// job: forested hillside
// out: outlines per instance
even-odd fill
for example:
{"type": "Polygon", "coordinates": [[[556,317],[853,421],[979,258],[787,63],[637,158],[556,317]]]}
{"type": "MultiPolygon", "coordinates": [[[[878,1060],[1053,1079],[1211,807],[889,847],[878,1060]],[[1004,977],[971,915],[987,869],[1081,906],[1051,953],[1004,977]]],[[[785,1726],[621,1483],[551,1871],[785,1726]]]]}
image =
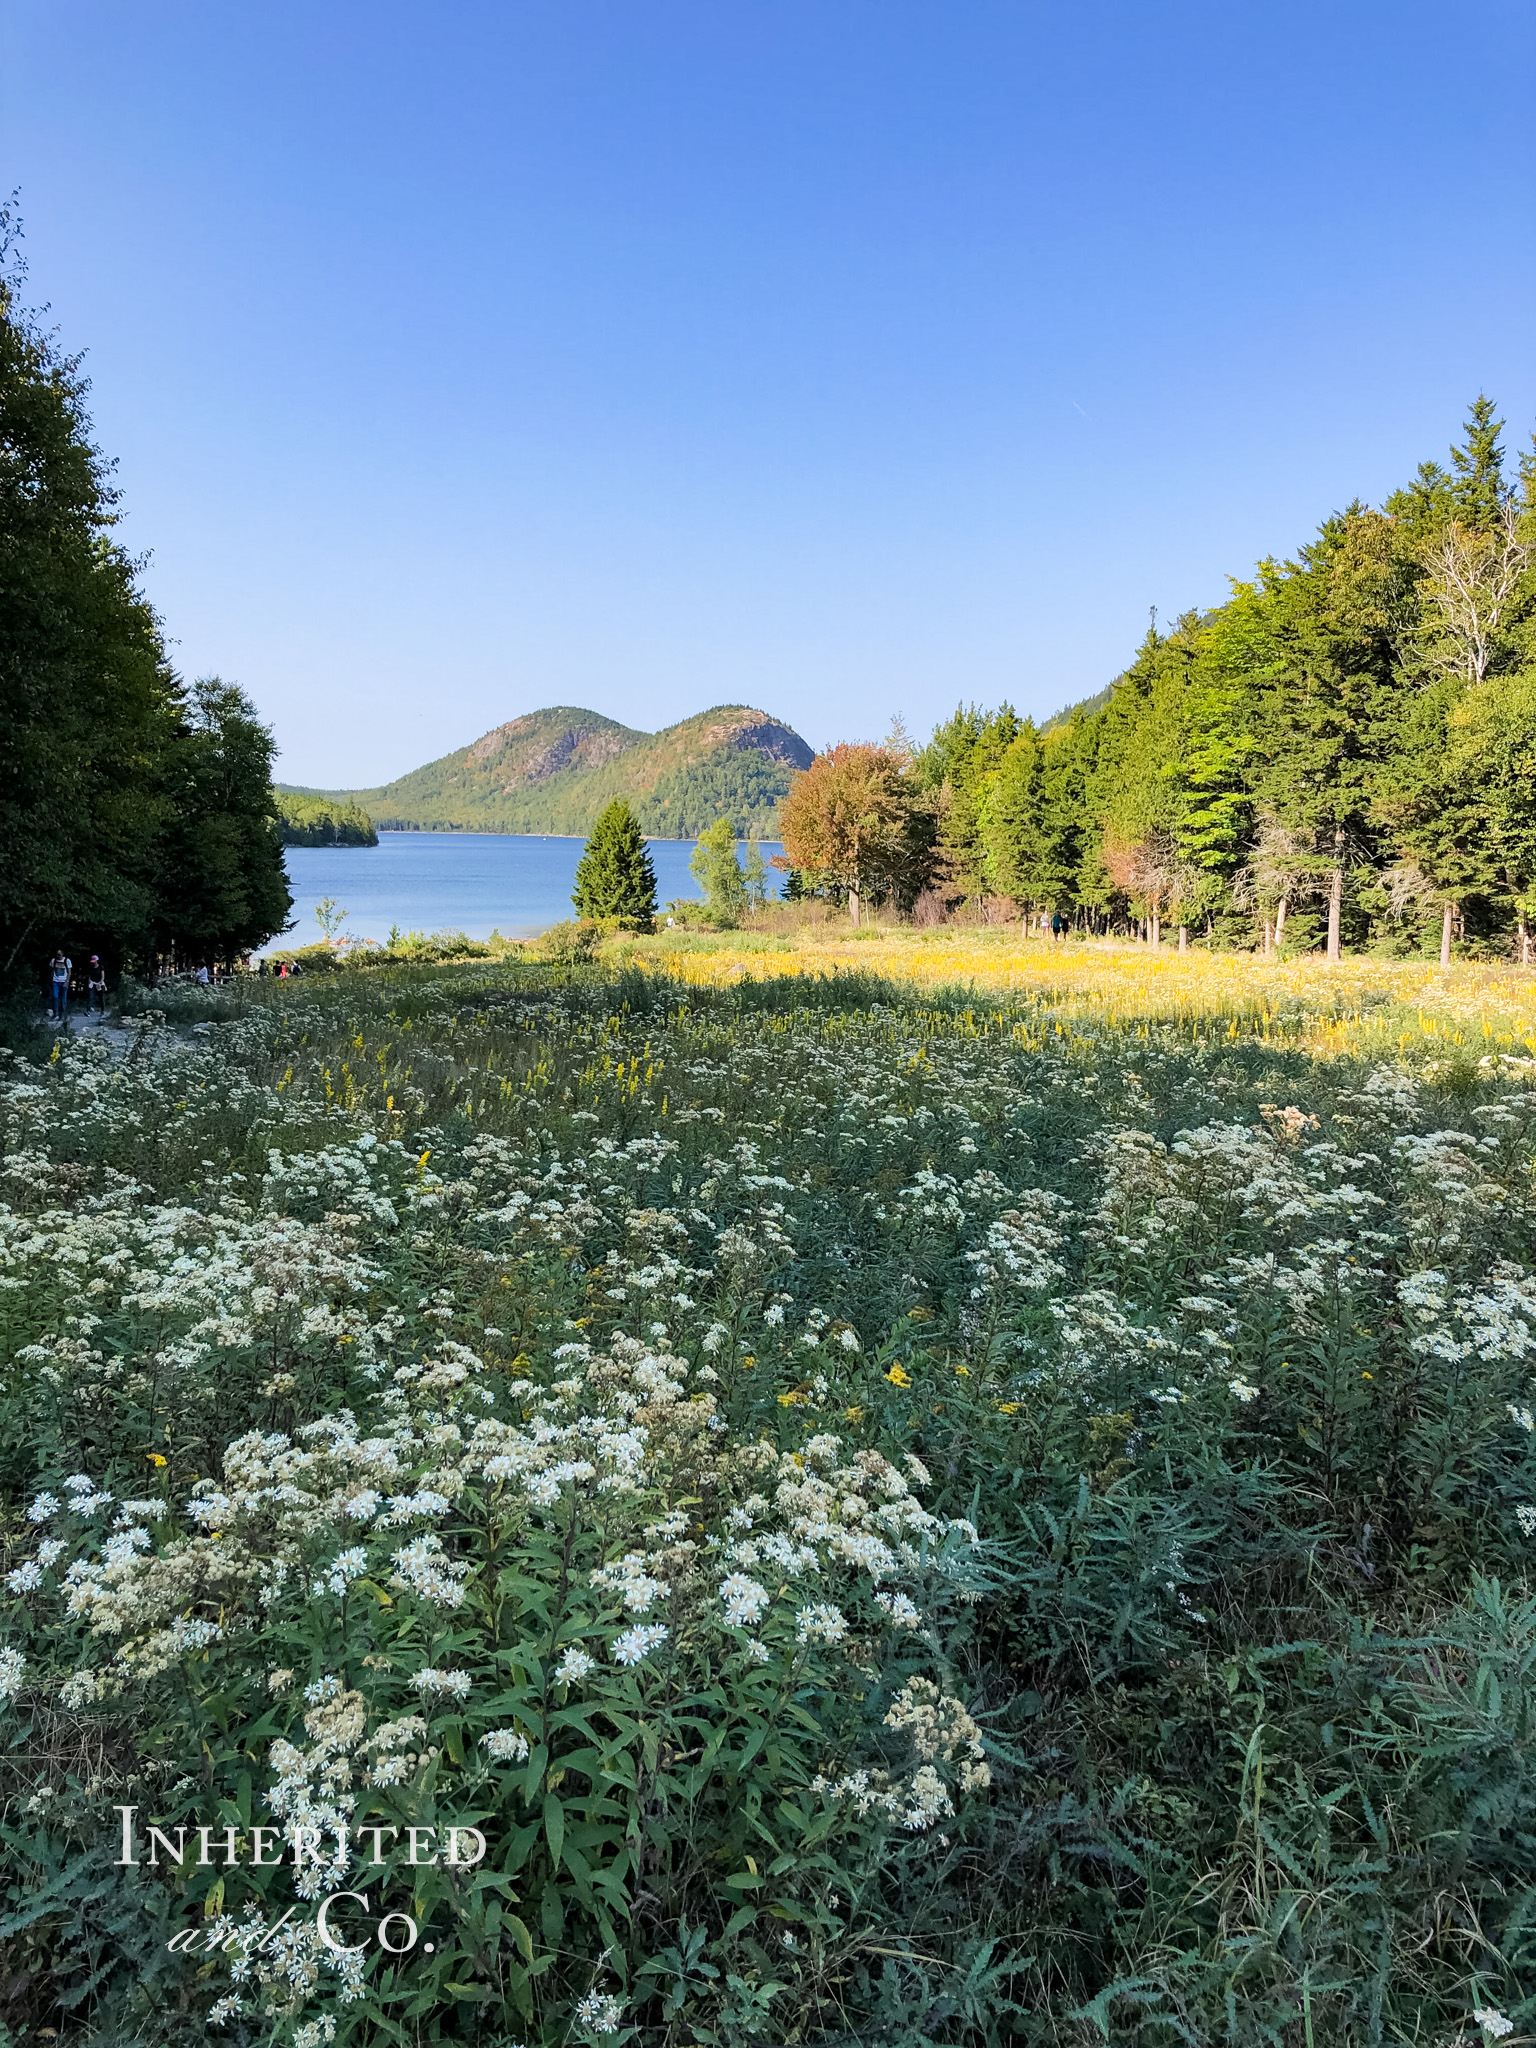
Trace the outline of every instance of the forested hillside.
{"type": "Polygon", "coordinates": [[[1155,940],[1165,924],[1216,945],[1409,951],[1456,945],[1528,959],[1536,883],[1536,455],[1526,452],[1511,477],[1492,403],[1479,397],[1447,467],[1430,461],[1378,510],[1357,502],[1328,518],[1293,560],[1263,560],[1221,607],[1151,628],[1131,665],[1108,692],[1037,728],[1010,709],[960,708],[910,763],[911,789],[934,819],[928,879],[948,901],[997,895],[1101,929],[1138,922],[1155,940]]]}
{"type": "Polygon", "coordinates": [[[766,837],[775,830],[777,806],[798,772],[810,764],[812,751],[794,730],[746,706],[719,706],[650,735],[581,708],[555,707],[524,715],[494,729],[468,746],[377,789],[333,793],[336,801],[354,801],[383,829],[455,829],[507,833],[585,834],[609,800],[626,798],[647,835],[694,838],[720,815],[729,815],[747,833],[766,837]]]}
{"type": "Polygon", "coordinates": [[[357,804],[290,791],[273,794],[282,843],[286,846],[377,846],[377,832],[368,813],[357,804]]]}

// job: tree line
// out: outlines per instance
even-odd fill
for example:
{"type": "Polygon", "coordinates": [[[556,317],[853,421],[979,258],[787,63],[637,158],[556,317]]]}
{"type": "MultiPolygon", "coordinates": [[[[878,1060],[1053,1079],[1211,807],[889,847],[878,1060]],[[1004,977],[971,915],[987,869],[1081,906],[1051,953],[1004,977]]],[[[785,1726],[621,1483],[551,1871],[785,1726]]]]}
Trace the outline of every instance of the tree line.
{"type": "Polygon", "coordinates": [[[138,585],[142,566],[115,538],[119,499],[108,462],[92,442],[80,357],[67,355],[19,296],[24,276],[13,212],[0,207],[0,687],[0,978],[14,981],[61,945],[78,958],[94,950],[113,965],[229,961],[283,928],[291,907],[271,789],[273,739],[240,689],[215,677],[186,683],[170,664],[159,619],[138,585]]]}
{"type": "Polygon", "coordinates": [[[375,847],[379,841],[373,819],[359,804],[341,799],[278,790],[274,793],[273,805],[282,845],[307,847],[336,846],[375,847]]]}
{"type": "Polygon", "coordinates": [[[1356,501],[1327,520],[1293,560],[1264,559],[1221,606],[1151,627],[1128,669],[1099,697],[1040,728],[1011,708],[960,707],[923,745],[834,746],[801,777],[780,809],[786,859],[803,887],[846,899],[856,920],[865,900],[950,910],[1000,899],[1092,929],[1263,950],[1370,948],[1407,954],[1438,946],[1529,959],[1536,890],[1536,443],[1510,474],[1494,404],[1479,396],[1447,466],[1429,461],[1378,510],[1356,501]]]}

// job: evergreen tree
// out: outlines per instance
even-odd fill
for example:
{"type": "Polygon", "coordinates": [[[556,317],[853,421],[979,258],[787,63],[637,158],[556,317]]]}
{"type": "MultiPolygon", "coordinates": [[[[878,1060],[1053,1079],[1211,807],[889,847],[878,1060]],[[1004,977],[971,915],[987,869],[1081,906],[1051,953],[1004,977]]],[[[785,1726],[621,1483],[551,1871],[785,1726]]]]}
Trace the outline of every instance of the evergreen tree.
{"type": "Polygon", "coordinates": [[[1503,476],[1502,422],[1495,417],[1495,404],[1482,393],[1473,402],[1463,430],[1465,439],[1450,450],[1454,476],[1449,491],[1458,517],[1468,526],[1486,529],[1498,525],[1508,495],[1503,476]]]}
{"type": "Polygon", "coordinates": [[[619,919],[648,929],[654,921],[657,904],[655,871],[638,824],[627,802],[615,797],[598,817],[577,867],[572,901],[579,916],[596,920],[619,919]]]}
{"type": "Polygon", "coordinates": [[[1536,917],[1536,668],[1535,664],[1488,680],[1458,703],[1450,721],[1451,775],[1460,791],[1471,791],[1488,886],[1514,910],[1521,964],[1530,963],[1532,919],[1536,917]]]}
{"type": "Polygon", "coordinates": [[[937,727],[928,745],[911,759],[913,783],[930,798],[937,823],[937,876],[958,896],[985,895],[991,886],[980,811],[988,778],[995,773],[1020,730],[1020,719],[1007,702],[993,713],[961,704],[949,720],[937,727]]]}
{"type": "Polygon", "coordinates": [[[1051,815],[1045,749],[1032,721],[1026,719],[985,788],[978,815],[987,871],[992,885],[1000,892],[1031,908],[1054,908],[1066,899],[1073,879],[1064,854],[1058,820],[1051,815]]]}
{"type": "Polygon", "coordinates": [[[730,818],[722,817],[714,821],[700,837],[689,864],[690,872],[704,890],[706,913],[719,924],[735,926],[747,908],[748,897],[745,877],[738,859],[736,829],[730,818]]]}

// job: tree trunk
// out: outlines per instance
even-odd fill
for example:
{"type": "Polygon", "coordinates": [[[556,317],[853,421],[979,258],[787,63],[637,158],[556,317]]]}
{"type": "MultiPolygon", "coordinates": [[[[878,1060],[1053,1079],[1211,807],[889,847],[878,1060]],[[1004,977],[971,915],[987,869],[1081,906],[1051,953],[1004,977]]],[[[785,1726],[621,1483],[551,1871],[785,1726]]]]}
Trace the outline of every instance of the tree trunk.
{"type": "Polygon", "coordinates": [[[857,927],[860,921],[860,897],[857,888],[850,888],[848,892],[848,901],[852,924],[857,927]]]}
{"type": "Polygon", "coordinates": [[[1182,924],[1178,928],[1178,951],[1183,954],[1188,952],[1188,927],[1182,924]]]}
{"type": "Polygon", "coordinates": [[[1531,940],[1525,911],[1522,906],[1518,913],[1518,932],[1520,944],[1520,960],[1522,966],[1529,966],[1531,962],[1531,940]]]}
{"type": "Polygon", "coordinates": [[[1288,909],[1288,898],[1283,894],[1279,901],[1275,923],[1274,940],[1275,950],[1278,954],[1283,943],[1283,935],[1288,909]]]}
{"type": "Polygon", "coordinates": [[[1262,938],[1261,957],[1265,960],[1270,960],[1274,946],[1274,928],[1268,919],[1263,919],[1262,924],[1262,938]]]}
{"type": "Polygon", "coordinates": [[[1154,950],[1160,948],[1161,938],[1161,926],[1159,913],[1154,909],[1149,920],[1149,943],[1154,950]]]}
{"type": "Polygon", "coordinates": [[[1330,882],[1326,957],[1331,963],[1341,960],[1341,922],[1344,869],[1342,854],[1344,835],[1341,827],[1335,831],[1335,861],[1330,882]]]}
{"type": "Polygon", "coordinates": [[[1452,950],[1453,922],[1455,906],[1448,900],[1443,906],[1442,926],[1440,952],[1440,966],[1447,967],[1451,964],[1452,950]]]}

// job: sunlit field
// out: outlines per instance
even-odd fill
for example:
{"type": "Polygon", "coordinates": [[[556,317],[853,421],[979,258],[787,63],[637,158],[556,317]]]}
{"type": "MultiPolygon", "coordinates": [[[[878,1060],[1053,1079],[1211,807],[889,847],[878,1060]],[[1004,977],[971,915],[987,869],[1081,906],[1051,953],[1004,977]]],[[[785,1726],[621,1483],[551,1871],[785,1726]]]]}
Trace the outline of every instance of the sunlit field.
{"type": "Polygon", "coordinates": [[[1511,969],[1254,963],[949,933],[623,940],[596,964],[534,957],[158,995],[119,1047],[76,1039],[0,1068],[0,1410],[4,1421],[4,2040],[568,2047],[800,2044],[1474,2043],[1490,2013],[1525,2037],[1536,1948],[1536,1467],[1535,1096],[1528,978],[1511,969]]]}
{"type": "Polygon", "coordinates": [[[736,933],[641,940],[622,950],[692,986],[721,986],[743,978],[870,972],[888,975],[916,991],[973,989],[978,999],[1023,998],[1052,1020],[1078,1020],[1137,1030],[1155,1023],[1183,1024],[1197,1034],[1224,1028],[1232,1035],[1303,1040],[1318,1050],[1381,1049],[1383,1042],[1426,1037],[1517,1052],[1536,1050],[1536,971],[1496,965],[1385,961],[1351,956],[1332,966],[1316,955],[1266,962],[1254,956],[1080,941],[1021,936],[1016,926],[994,930],[947,927],[930,932],[874,926],[859,931],[837,927],[786,937],[736,933]]]}

